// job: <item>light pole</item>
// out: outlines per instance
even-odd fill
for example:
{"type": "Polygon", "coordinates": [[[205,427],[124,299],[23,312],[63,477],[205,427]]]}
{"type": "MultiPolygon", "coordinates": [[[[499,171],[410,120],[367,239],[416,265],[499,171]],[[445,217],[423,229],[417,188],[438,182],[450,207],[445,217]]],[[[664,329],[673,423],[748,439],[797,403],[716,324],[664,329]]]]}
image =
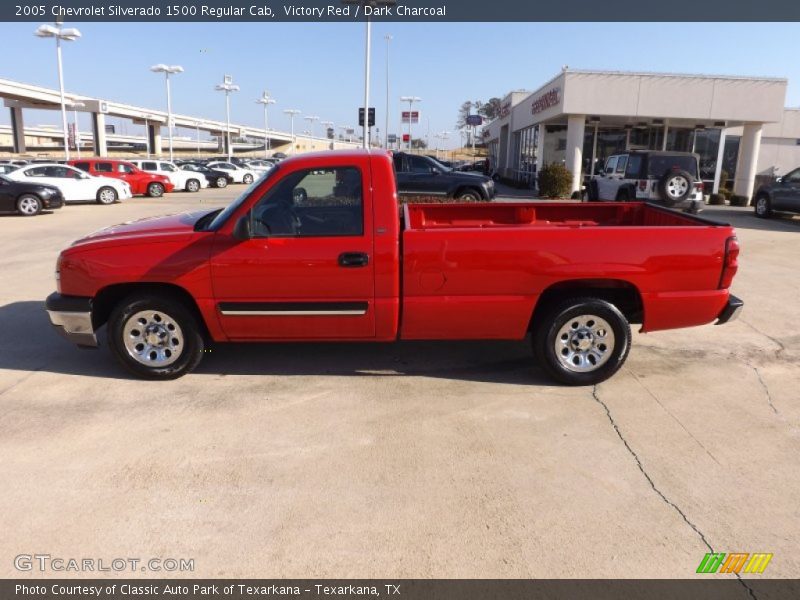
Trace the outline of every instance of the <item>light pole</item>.
{"type": "Polygon", "coordinates": [[[230,162],[232,155],[232,150],[230,132],[230,93],[239,91],[240,87],[232,83],[232,76],[228,75],[224,75],[223,83],[215,86],[215,91],[224,91],[226,100],[226,129],[227,153],[228,161],[230,162]]]}
{"type": "Polygon", "coordinates": [[[412,145],[412,134],[411,136],[412,129],[411,127],[412,123],[412,118],[413,104],[417,102],[421,102],[421,98],[414,96],[401,96],[400,99],[401,102],[408,102],[409,106],[408,121],[408,132],[409,138],[408,145],[408,149],[410,152],[412,145]]]}
{"type": "Polygon", "coordinates": [[[171,104],[170,75],[181,73],[184,71],[183,67],[179,65],[167,65],[161,63],[151,66],[150,71],[157,73],[164,73],[165,75],[167,99],[168,126],[169,148],[169,156],[171,162],[173,159],[173,122],[171,104]]]}
{"type": "Polygon", "coordinates": [[[384,36],[386,43],[386,95],[385,118],[385,123],[384,134],[385,142],[384,147],[388,149],[389,116],[390,112],[389,106],[390,100],[390,89],[389,60],[389,55],[390,43],[394,36],[388,34],[384,36]]]}
{"type": "Polygon", "coordinates": [[[310,129],[309,133],[311,140],[311,147],[313,151],[313,139],[314,127],[314,123],[321,118],[318,116],[305,116],[304,119],[310,123],[310,129]]]}
{"type": "Polygon", "coordinates": [[[69,150],[65,94],[64,89],[61,41],[74,41],[80,38],[81,34],[79,30],[75,28],[63,28],[61,23],[57,21],[54,26],[48,25],[41,25],[35,32],[35,36],[43,38],[48,38],[52,37],[56,39],[56,46],[61,109],[63,141],[66,161],[70,158],[69,150]]]}
{"type": "Polygon", "coordinates": [[[269,157],[270,145],[270,141],[268,135],[269,130],[268,123],[268,105],[276,103],[276,100],[270,96],[268,91],[264,90],[262,97],[256,100],[256,103],[262,104],[264,108],[264,117],[265,139],[265,158],[269,157]]]}
{"type": "Polygon", "coordinates": [[[295,142],[294,124],[294,120],[295,116],[301,114],[301,111],[296,109],[287,109],[283,111],[286,114],[290,115],[291,123],[291,138],[292,142],[291,154],[293,155],[295,152],[296,140],[295,142]]]}
{"type": "MultiPolygon", "coordinates": [[[[328,133],[327,133],[329,129],[333,130],[335,126],[334,122],[330,121],[321,121],[321,126],[322,124],[325,128],[325,137],[327,140],[328,133]]],[[[335,140],[335,136],[331,135],[331,144],[334,144],[335,140]]],[[[335,146],[331,145],[331,149],[335,148],[333,147],[335,146]]]]}

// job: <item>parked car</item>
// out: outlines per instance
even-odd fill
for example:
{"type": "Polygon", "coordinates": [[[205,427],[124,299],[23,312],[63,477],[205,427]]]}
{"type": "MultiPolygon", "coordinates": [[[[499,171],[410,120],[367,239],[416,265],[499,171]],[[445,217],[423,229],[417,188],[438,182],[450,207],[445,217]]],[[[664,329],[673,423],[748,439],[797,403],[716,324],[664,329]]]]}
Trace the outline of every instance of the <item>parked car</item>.
{"type": "Polygon", "coordinates": [[[214,342],[355,340],[388,342],[400,339],[524,339],[530,331],[537,363],[555,378],[567,384],[592,385],[611,377],[624,363],[631,345],[630,323],[640,323],[644,333],[735,319],[743,303],[728,292],[737,268],[739,248],[733,227],[645,203],[592,205],[566,202],[424,204],[406,205],[401,222],[390,154],[360,150],[302,155],[287,160],[226,208],[139,220],[97,231],[63,249],[56,264],[58,289],[45,303],[56,330],[80,346],[97,346],[96,330],[105,324],[112,353],[127,370],[146,379],[170,379],[189,373],[202,359],[207,338],[214,342]]]}
{"type": "Polygon", "coordinates": [[[207,163],[214,162],[222,162],[231,163],[238,166],[243,167],[248,159],[240,157],[233,156],[229,158],[226,156],[220,156],[216,157],[212,157],[204,159],[207,163]]]}
{"type": "Polygon", "coordinates": [[[94,200],[100,204],[109,205],[121,199],[127,199],[132,197],[131,187],[127,182],[112,178],[95,176],[68,165],[54,163],[46,164],[27,165],[6,175],[9,179],[17,181],[25,181],[54,186],[60,190],[66,202],[94,200]]]}
{"type": "Polygon", "coordinates": [[[469,201],[492,200],[495,196],[495,185],[491,178],[478,174],[455,171],[443,165],[430,157],[399,152],[393,155],[397,184],[398,193],[402,195],[442,196],[469,201]]]}
{"type": "Polygon", "coordinates": [[[210,169],[204,163],[187,163],[189,162],[181,164],[181,170],[188,171],[201,174],[205,177],[209,185],[214,187],[221,188],[227,187],[228,184],[233,182],[233,176],[226,172],[221,170],[210,169]]]}
{"type": "Polygon", "coordinates": [[[699,212],[704,205],[703,193],[705,188],[699,174],[699,156],[693,153],[681,152],[647,151],[634,151],[611,156],[607,160],[602,172],[589,181],[587,190],[588,200],[630,201],[641,200],[666,206],[670,208],[682,208],[694,213],[699,212]]]}
{"type": "Polygon", "coordinates": [[[155,173],[167,177],[173,185],[175,190],[183,190],[189,192],[198,192],[200,189],[208,187],[209,183],[205,177],[199,174],[192,174],[191,172],[183,170],[170,161],[158,160],[144,160],[136,159],[129,161],[143,171],[150,173],[155,173]]]}
{"type": "Polygon", "coordinates": [[[29,161],[21,159],[0,159],[0,165],[10,165],[16,167],[24,166],[30,163],[29,161]]]}
{"type": "Polygon", "coordinates": [[[4,163],[6,164],[0,164],[0,174],[6,174],[16,170],[20,168],[20,166],[12,164],[4,163]]]}
{"type": "Polygon", "coordinates": [[[763,218],[770,218],[774,212],[800,213],[800,168],[796,168],[785,175],[777,178],[773,184],[760,186],[754,196],[755,200],[754,208],[756,216],[763,218]]]}
{"type": "Polygon", "coordinates": [[[64,197],[59,188],[51,185],[32,182],[13,180],[0,174],[0,212],[15,212],[25,216],[35,216],[43,210],[49,210],[61,208],[64,204],[64,197]]]}
{"type": "Polygon", "coordinates": [[[264,159],[257,159],[253,160],[250,160],[245,163],[244,167],[253,171],[259,176],[271,170],[275,166],[274,162],[264,159]]]}
{"type": "Polygon", "coordinates": [[[245,168],[230,162],[211,161],[207,163],[207,167],[211,169],[223,171],[229,174],[233,179],[234,183],[252,184],[255,179],[255,173],[252,169],[245,168]]]}
{"type": "Polygon", "coordinates": [[[100,158],[70,160],[66,163],[92,175],[112,178],[124,181],[129,184],[131,191],[134,195],[146,195],[150,197],[161,197],[166,192],[171,192],[175,187],[166,176],[143,171],[130,162],[121,160],[100,158]]]}

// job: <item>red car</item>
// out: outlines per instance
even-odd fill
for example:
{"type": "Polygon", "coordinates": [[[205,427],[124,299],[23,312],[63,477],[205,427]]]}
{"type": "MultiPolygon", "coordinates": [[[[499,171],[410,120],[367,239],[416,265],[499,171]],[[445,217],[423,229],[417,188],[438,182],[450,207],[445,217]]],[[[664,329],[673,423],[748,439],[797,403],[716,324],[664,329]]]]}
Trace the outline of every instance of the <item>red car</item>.
{"type": "Polygon", "coordinates": [[[631,345],[630,323],[638,323],[645,332],[727,321],[737,316],[743,303],[728,292],[737,268],[738,244],[731,226],[643,203],[491,203],[406,205],[401,219],[391,156],[382,152],[350,151],[301,155],[283,162],[255,187],[226,208],[135,221],[96,232],[62,251],[57,264],[58,291],[46,299],[50,319],[61,333],[81,346],[97,346],[96,330],[106,323],[111,350],[125,367],[138,376],[155,379],[176,378],[197,366],[208,342],[287,340],[393,341],[399,339],[522,339],[530,333],[537,362],[558,380],[570,384],[592,385],[611,376],[624,363],[631,345]]]}
{"type": "Polygon", "coordinates": [[[119,179],[129,183],[132,195],[146,195],[150,197],[160,197],[166,192],[173,192],[174,184],[165,176],[144,171],[129,162],[120,160],[100,158],[90,158],[88,159],[78,159],[67,161],[67,164],[71,165],[92,175],[108,177],[119,179]]]}

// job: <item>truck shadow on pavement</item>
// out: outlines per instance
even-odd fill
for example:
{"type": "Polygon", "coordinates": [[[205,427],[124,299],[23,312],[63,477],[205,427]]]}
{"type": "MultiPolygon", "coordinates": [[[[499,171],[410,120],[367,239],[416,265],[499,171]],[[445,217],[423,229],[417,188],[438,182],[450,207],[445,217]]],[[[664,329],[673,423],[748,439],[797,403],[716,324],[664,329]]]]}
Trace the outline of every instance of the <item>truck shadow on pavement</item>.
{"type": "MultiPolygon", "coordinates": [[[[243,343],[217,344],[207,349],[202,362],[190,377],[201,375],[342,376],[376,377],[397,376],[417,376],[479,382],[534,385],[555,385],[535,364],[528,340],[518,341],[399,342],[395,343],[243,343]]],[[[50,324],[43,301],[22,301],[0,306],[0,369],[29,373],[41,371],[69,375],[114,379],[132,379],[111,355],[102,329],[99,336],[101,347],[96,350],[81,350],[60,337],[50,324]]]]}

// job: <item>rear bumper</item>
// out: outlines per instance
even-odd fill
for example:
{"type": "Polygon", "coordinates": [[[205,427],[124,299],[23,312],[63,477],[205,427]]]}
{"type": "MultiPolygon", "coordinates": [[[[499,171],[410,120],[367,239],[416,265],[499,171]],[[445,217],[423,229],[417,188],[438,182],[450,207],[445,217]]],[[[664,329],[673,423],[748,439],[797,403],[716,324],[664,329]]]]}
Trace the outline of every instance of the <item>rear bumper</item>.
{"type": "Polygon", "coordinates": [[[46,308],[51,322],[57,332],[68,340],[80,346],[87,347],[97,347],[98,343],[92,324],[91,298],[68,296],[63,296],[58,293],[52,293],[46,300],[46,308]]]}
{"type": "Polygon", "coordinates": [[[743,307],[743,301],[736,296],[730,295],[726,305],[718,316],[718,319],[715,324],[720,325],[736,319],[739,315],[743,307]]]}

